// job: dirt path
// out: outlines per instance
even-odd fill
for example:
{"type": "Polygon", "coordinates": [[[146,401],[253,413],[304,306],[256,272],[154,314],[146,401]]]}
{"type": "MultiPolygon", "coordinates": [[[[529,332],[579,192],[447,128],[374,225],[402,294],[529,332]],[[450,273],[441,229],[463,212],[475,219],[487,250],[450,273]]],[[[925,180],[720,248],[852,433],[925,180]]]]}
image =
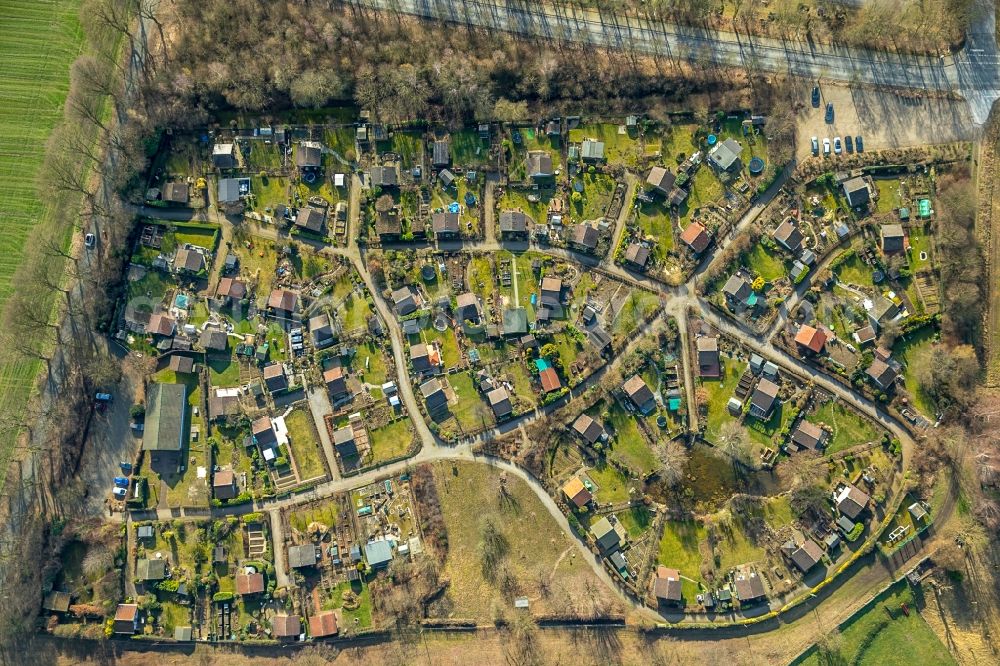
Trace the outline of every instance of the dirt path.
{"type": "Polygon", "coordinates": [[[980,146],[979,158],[976,167],[976,185],[979,197],[976,224],[978,237],[984,249],[987,266],[992,278],[988,280],[989,288],[986,322],[983,339],[986,355],[986,387],[1000,387],[1000,286],[995,274],[1000,264],[1000,168],[1000,116],[995,113],[991,117],[980,146]]]}

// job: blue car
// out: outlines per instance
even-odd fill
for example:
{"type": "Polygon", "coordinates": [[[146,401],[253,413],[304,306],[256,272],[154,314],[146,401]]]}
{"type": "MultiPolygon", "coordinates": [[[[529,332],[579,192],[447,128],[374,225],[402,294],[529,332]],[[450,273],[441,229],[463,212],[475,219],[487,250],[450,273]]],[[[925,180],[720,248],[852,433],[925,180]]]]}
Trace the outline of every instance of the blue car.
{"type": "Polygon", "coordinates": [[[114,482],[115,486],[122,488],[128,488],[129,484],[129,480],[124,477],[115,477],[114,482]]]}

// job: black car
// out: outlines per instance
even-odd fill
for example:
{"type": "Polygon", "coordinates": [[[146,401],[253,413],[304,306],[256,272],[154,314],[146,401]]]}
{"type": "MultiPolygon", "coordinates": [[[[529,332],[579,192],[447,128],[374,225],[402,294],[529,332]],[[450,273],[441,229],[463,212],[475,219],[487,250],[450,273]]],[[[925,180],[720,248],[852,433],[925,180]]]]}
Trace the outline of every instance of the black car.
{"type": "Polygon", "coordinates": [[[826,110],[825,119],[827,123],[832,123],[834,118],[834,109],[832,103],[828,103],[826,106],[826,110]]]}
{"type": "Polygon", "coordinates": [[[851,135],[847,135],[844,139],[845,146],[845,150],[849,153],[853,153],[853,143],[851,135]]]}
{"type": "Polygon", "coordinates": [[[812,104],[814,108],[819,108],[820,104],[820,90],[818,86],[814,86],[812,90],[812,104]]]}
{"type": "Polygon", "coordinates": [[[857,152],[863,152],[864,148],[862,137],[860,134],[855,137],[855,144],[857,152]]]}

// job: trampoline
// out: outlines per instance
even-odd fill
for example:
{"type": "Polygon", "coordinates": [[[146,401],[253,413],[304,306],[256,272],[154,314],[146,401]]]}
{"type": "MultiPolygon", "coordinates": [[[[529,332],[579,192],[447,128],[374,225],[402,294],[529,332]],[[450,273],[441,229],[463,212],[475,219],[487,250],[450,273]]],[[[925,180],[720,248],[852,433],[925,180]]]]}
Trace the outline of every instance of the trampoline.
{"type": "Polygon", "coordinates": [[[465,204],[470,207],[474,206],[476,202],[476,198],[474,194],[470,192],[465,194],[465,204]]]}
{"type": "Polygon", "coordinates": [[[749,172],[753,175],[758,175],[764,170],[765,166],[764,160],[758,157],[753,157],[750,161],[748,166],[749,172]]]}

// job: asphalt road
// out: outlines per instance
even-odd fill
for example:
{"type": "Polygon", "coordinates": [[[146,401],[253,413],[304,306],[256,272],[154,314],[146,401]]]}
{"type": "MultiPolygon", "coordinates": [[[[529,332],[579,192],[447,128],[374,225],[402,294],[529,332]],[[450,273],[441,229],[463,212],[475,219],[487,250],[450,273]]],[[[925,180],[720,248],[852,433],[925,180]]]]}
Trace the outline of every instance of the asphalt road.
{"type": "Polygon", "coordinates": [[[381,12],[394,12],[547,39],[583,42],[606,48],[628,50],[656,57],[705,64],[745,67],[813,79],[828,79],[879,86],[957,92],[969,102],[975,123],[984,124],[994,100],[1000,97],[1000,56],[995,39],[995,14],[990,0],[975,0],[965,46],[960,52],[939,57],[898,54],[846,46],[766,38],[651,21],[640,17],[607,13],[592,9],[558,7],[545,3],[508,3],[501,0],[363,0],[359,4],[381,12]]]}

